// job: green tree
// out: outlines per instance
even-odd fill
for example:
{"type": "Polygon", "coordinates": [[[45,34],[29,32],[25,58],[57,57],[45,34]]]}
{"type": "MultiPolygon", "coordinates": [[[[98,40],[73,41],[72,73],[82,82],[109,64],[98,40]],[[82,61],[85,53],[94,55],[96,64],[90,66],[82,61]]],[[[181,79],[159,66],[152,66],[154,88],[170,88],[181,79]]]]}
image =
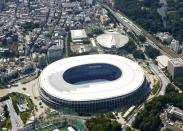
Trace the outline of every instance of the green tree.
{"type": "Polygon", "coordinates": [[[172,129],[168,128],[167,128],[162,131],[174,131],[172,129]]]}
{"type": "Polygon", "coordinates": [[[121,126],[117,121],[113,121],[106,117],[104,116],[106,115],[100,115],[95,118],[90,119],[86,121],[86,125],[89,131],[121,131],[121,126]]]}
{"type": "Polygon", "coordinates": [[[6,104],[4,107],[4,115],[7,119],[9,116],[8,106],[6,104]]]}
{"type": "Polygon", "coordinates": [[[129,52],[131,53],[137,49],[137,47],[135,43],[133,42],[135,41],[130,40],[127,45],[124,46],[124,49],[129,52]]]}
{"type": "Polygon", "coordinates": [[[145,59],[145,56],[142,50],[135,50],[133,53],[134,58],[143,59],[145,59]]]}
{"type": "Polygon", "coordinates": [[[143,44],[146,40],[146,38],[144,36],[140,35],[139,38],[139,39],[143,44]]]}
{"type": "Polygon", "coordinates": [[[178,93],[178,92],[175,88],[175,86],[171,83],[169,83],[166,88],[166,93],[178,93]]]}
{"type": "Polygon", "coordinates": [[[134,131],[132,128],[128,127],[124,130],[127,131],[134,131]]]}
{"type": "Polygon", "coordinates": [[[158,56],[160,55],[160,51],[150,46],[147,46],[145,49],[145,51],[146,55],[152,59],[154,59],[158,56]]]}

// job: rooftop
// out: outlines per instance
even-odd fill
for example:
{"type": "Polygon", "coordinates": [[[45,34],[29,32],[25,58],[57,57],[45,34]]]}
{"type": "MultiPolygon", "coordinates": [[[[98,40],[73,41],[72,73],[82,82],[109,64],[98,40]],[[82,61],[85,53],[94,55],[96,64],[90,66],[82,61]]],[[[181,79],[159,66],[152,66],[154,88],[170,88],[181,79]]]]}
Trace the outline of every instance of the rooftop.
{"type": "Polygon", "coordinates": [[[179,116],[183,117],[183,110],[180,109],[176,107],[171,107],[171,109],[169,111],[170,114],[175,114],[179,116]]]}
{"type": "Polygon", "coordinates": [[[71,30],[71,35],[72,39],[80,39],[87,38],[87,37],[86,33],[84,29],[80,29],[82,30],[71,30]]]}
{"type": "MultiPolygon", "coordinates": [[[[112,55],[101,54],[99,55],[89,55],[67,58],[57,61],[50,65],[45,68],[41,74],[39,79],[40,85],[43,89],[46,92],[52,96],[56,97],[57,98],[65,100],[78,101],[85,101],[92,100],[105,99],[113,97],[121,96],[126,95],[135,91],[140,87],[144,81],[144,73],[141,67],[136,63],[129,59],[120,56],[112,55]],[[87,83],[87,82],[80,84],[71,84],[65,81],[63,77],[64,74],[67,70],[77,66],[91,64],[98,64],[96,63],[101,64],[99,63],[109,64],[115,66],[121,70],[122,74],[120,78],[110,81],[98,81],[100,82],[95,81],[87,83]]],[[[92,70],[94,70],[93,68],[90,73],[93,74],[92,70]]],[[[78,75],[79,78],[83,75],[78,75]]],[[[77,71],[78,73],[78,70],[74,70],[77,71]]],[[[85,74],[87,74],[86,71],[85,74]]],[[[73,75],[70,76],[73,77],[73,75]]]]}
{"type": "Polygon", "coordinates": [[[171,59],[170,62],[176,67],[183,67],[183,60],[181,58],[177,58],[175,59],[171,59]]]}
{"type": "Polygon", "coordinates": [[[170,60],[168,56],[164,55],[160,55],[162,56],[158,56],[156,59],[157,63],[158,61],[158,66],[161,66],[159,67],[164,68],[168,66],[168,61],[170,60]]]}
{"type": "Polygon", "coordinates": [[[107,33],[100,35],[97,37],[97,40],[100,45],[106,48],[111,48],[113,47],[120,48],[127,44],[129,40],[128,36],[120,34],[121,33],[115,32],[107,32],[107,33]]]}

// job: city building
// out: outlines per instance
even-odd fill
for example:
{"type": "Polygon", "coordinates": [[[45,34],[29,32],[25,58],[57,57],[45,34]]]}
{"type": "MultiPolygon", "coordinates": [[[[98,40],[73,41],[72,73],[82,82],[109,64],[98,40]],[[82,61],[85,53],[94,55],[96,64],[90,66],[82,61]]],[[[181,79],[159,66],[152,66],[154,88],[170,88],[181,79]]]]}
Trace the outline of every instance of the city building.
{"type": "Polygon", "coordinates": [[[82,30],[71,30],[71,38],[73,43],[81,43],[86,40],[87,40],[87,35],[84,29],[80,29],[82,30]]]}
{"type": "Polygon", "coordinates": [[[178,77],[183,77],[183,60],[180,58],[176,58],[174,59],[170,59],[168,63],[168,68],[167,66],[168,71],[172,78],[172,79],[176,79],[178,77]]]}
{"type": "Polygon", "coordinates": [[[179,53],[181,49],[180,42],[174,39],[173,39],[170,45],[170,48],[177,53],[179,53]]]}
{"type": "Polygon", "coordinates": [[[30,110],[28,106],[28,104],[25,98],[21,96],[18,98],[18,102],[17,106],[20,113],[22,113],[30,110]]]}
{"type": "Polygon", "coordinates": [[[86,0],[86,3],[90,5],[95,5],[96,4],[96,0],[86,0]]]}
{"type": "Polygon", "coordinates": [[[42,54],[38,56],[38,67],[42,69],[43,68],[47,65],[46,56],[45,54],[42,54]]]}
{"type": "Polygon", "coordinates": [[[41,98],[46,104],[53,108],[61,110],[64,109],[70,110],[83,114],[91,114],[100,112],[104,112],[121,109],[122,108],[129,107],[142,101],[149,93],[149,88],[142,68],[136,63],[129,59],[120,56],[103,54],[97,55],[89,55],[73,57],[63,59],[55,62],[46,67],[41,74],[39,78],[39,90],[41,98]]]}
{"type": "Polygon", "coordinates": [[[5,6],[5,0],[0,0],[0,12],[5,6]]]}
{"type": "Polygon", "coordinates": [[[48,49],[47,55],[47,59],[48,63],[51,63],[60,59],[63,58],[63,47],[64,49],[63,45],[59,45],[59,46],[56,45],[51,47],[48,49]]]}
{"type": "Polygon", "coordinates": [[[169,57],[165,55],[160,55],[162,56],[158,56],[156,59],[157,62],[159,67],[163,69],[163,68],[167,68],[168,64],[168,61],[171,59],[169,57]]]}
{"type": "Polygon", "coordinates": [[[173,38],[172,34],[171,36],[169,32],[159,32],[156,34],[156,38],[157,36],[161,41],[166,43],[169,44],[170,44],[173,39],[173,38]]]}
{"type": "Polygon", "coordinates": [[[170,106],[167,112],[167,115],[170,119],[183,121],[183,110],[180,109],[176,107],[171,106],[171,108],[170,106]]]}

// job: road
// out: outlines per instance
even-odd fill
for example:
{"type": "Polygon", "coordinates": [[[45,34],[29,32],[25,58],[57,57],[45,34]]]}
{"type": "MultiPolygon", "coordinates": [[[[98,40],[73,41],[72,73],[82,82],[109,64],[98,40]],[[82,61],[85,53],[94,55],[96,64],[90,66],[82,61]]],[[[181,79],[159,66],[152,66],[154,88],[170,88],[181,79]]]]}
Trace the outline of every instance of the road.
{"type": "Polygon", "coordinates": [[[68,40],[69,34],[67,31],[64,44],[65,53],[65,57],[68,57],[69,55],[68,51],[69,53],[69,50],[68,48],[70,48],[69,44],[70,44],[68,40]]]}
{"type": "Polygon", "coordinates": [[[15,111],[13,106],[12,103],[11,99],[9,99],[3,102],[3,103],[7,105],[9,113],[10,113],[10,117],[12,125],[12,129],[13,131],[17,131],[19,128],[23,127],[23,123],[21,119],[17,114],[15,111]]]}
{"type": "Polygon", "coordinates": [[[147,40],[150,45],[157,49],[162,53],[160,54],[166,55],[172,58],[178,58],[179,56],[174,52],[167,47],[163,46],[163,44],[162,44],[158,41],[150,34],[142,28],[141,27],[136,25],[136,24],[124,15],[121,13],[117,11],[115,11],[109,7],[109,6],[102,3],[103,4],[98,3],[105,8],[112,13],[115,18],[116,16],[116,18],[120,23],[121,24],[127,28],[129,30],[133,32],[137,35],[139,36],[140,35],[144,36],[147,40]]]}
{"type": "MultiPolygon", "coordinates": [[[[125,16],[120,13],[115,11],[108,6],[104,4],[101,4],[101,5],[113,14],[119,22],[129,30],[133,32],[137,35],[141,35],[145,36],[149,44],[160,51],[161,53],[170,57],[173,58],[180,57],[177,54],[170,50],[168,50],[164,47],[162,47],[162,44],[157,41],[154,37],[143,29],[138,26],[135,24],[125,16]]],[[[161,70],[159,70],[157,66],[152,63],[150,65],[153,70],[160,79],[162,83],[162,87],[158,95],[164,95],[165,93],[166,87],[170,82],[169,80],[161,70]]]]}
{"type": "Polygon", "coordinates": [[[163,71],[158,68],[158,66],[153,63],[150,63],[149,65],[153,72],[158,76],[161,81],[161,88],[158,94],[159,95],[164,95],[166,90],[166,86],[170,83],[170,81],[163,72],[163,71]]]}

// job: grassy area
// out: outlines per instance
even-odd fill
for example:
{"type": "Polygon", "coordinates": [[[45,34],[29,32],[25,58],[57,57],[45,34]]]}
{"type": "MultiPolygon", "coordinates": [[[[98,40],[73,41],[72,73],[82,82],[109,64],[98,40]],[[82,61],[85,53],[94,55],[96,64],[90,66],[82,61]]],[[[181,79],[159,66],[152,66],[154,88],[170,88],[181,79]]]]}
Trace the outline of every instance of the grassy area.
{"type": "Polygon", "coordinates": [[[152,94],[156,94],[160,87],[160,81],[158,80],[154,80],[154,86],[153,84],[152,94]]]}
{"type": "Polygon", "coordinates": [[[149,74],[154,75],[154,74],[149,67],[150,66],[144,66],[144,68],[149,74]]]}
{"type": "Polygon", "coordinates": [[[10,128],[11,126],[11,122],[10,118],[6,118],[5,120],[1,122],[2,127],[6,128],[10,128]]]}
{"type": "Polygon", "coordinates": [[[24,113],[20,115],[20,117],[24,124],[26,124],[27,120],[29,119],[31,114],[29,113],[24,113]]]}
{"type": "Polygon", "coordinates": [[[11,97],[13,104],[14,107],[16,112],[17,112],[18,115],[19,113],[17,105],[18,103],[18,98],[21,96],[25,98],[28,104],[28,108],[29,106],[30,110],[34,110],[35,105],[34,105],[32,101],[29,97],[30,96],[24,95],[26,94],[16,93],[15,92],[8,95],[11,97]]]}
{"type": "Polygon", "coordinates": [[[11,97],[13,105],[14,108],[18,115],[19,113],[20,115],[20,116],[24,124],[26,123],[26,122],[30,117],[32,112],[34,111],[35,107],[35,106],[32,101],[29,97],[29,96],[19,93],[12,93],[8,95],[11,97]],[[18,99],[20,96],[24,97],[26,100],[28,104],[28,106],[30,110],[31,111],[28,111],[25,113],[20,114],[18,108],[17,103],[18,105],[18,99]]]}

